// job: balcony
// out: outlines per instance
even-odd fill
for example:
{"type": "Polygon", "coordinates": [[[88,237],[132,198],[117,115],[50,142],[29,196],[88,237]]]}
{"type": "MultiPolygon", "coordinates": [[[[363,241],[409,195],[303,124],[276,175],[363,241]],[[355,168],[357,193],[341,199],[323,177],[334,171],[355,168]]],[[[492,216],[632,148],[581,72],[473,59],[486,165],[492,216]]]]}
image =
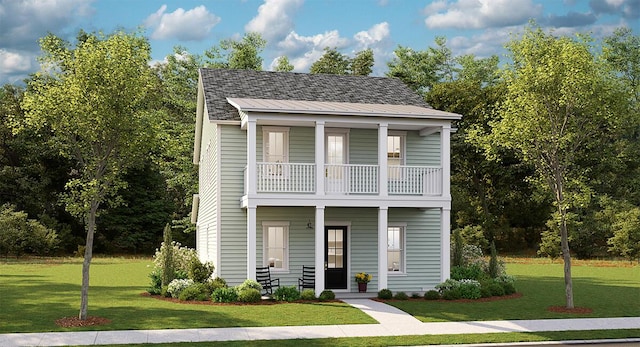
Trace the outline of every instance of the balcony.
{"type": "MultiPolygon", "coordinates": [[[[256,193],[316,194],[316,164],[310,163],[273,163],[259,162],[256,166],[256,193]]],[[[325,195],[379,195],[379,165],[343,164],[325,164],[324,169],[324,181],[325,195]]],[[[438,196],[442,195],[443,180],[441,167],[425,166],[389,166],[387,170],[387,187],[389,195],[428,196],[438,196]]],[[[245,168],[245,195],[247,186],[247,176],[245,168]]]]}

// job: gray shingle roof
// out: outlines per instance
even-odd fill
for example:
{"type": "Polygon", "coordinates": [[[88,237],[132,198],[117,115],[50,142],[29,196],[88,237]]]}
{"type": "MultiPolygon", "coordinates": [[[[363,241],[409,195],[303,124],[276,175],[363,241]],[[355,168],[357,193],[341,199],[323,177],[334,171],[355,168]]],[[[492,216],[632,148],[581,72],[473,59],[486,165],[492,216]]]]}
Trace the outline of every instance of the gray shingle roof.
{"type": "Polygon", "coordinates": [[[246,70],[214,69],[202,68],[200,74],[204,88],[204,94],[210,120],[240,120],[239,115],[236,109],[227,102],[226,98],[240,98],[315,101],[346,102],[354,103],[375,104],[411,105],[431,108],[421,97],[410,89],[400,79],[380,77],[293,73],[289,72],[277,72],[246,70]]]}

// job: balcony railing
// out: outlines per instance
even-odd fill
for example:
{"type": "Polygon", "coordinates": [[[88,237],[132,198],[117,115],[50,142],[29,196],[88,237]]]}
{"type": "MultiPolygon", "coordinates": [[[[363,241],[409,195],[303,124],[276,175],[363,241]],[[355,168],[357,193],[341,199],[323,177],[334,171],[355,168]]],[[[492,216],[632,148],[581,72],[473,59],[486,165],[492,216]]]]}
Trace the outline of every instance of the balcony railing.
{"type": "MultiPolygon", "coordinates": [[[[271,163],[259,162],[257,166],[257,181],[256,192],[261,193],[315,193],[316,164],[310,163],[271,163]]],[[[346,194],[353,195],[364,194],[375,195],[379,194],[379,165],[344,164],[327,164],[324,169],[325,177],[325,194],[346,194]]],[[[441,167],[413,166],[391,166],[387,168],[388,181],[387,186],[389,195],[441,195],[443,178],[441,167]]],[[[247,179],[245,174],[245,189],[247,179]]]]}

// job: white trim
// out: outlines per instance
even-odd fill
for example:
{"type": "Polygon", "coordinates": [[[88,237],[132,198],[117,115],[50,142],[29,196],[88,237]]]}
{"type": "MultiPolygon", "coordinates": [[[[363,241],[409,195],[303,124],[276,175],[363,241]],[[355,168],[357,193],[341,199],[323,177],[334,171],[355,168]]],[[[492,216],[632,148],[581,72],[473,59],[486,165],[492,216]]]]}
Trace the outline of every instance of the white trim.
{"type": "Polygon", "coordinates": [[[283,227],[283,253],[282,266],[278,267],[274,266],[270,268],[274,272],[283,273],[287,273],[290,271],[289,264],[289,255],[290,247],[289,243],[290,225],[290,221],[262,221],[263,233],[263,240],[262,244],[263,252],[263,266],[269,266],[269,259],[267,259],[268,254],[267,250],[268,246],[268,229],[271,227],[283,227]]]}
{"type": "Polygon", "coordinates": [[[191,219],[190,219],[192,224],[196,224],[198,219],[199,205],[200,200],[199,198],[199,194],[193,194],[192,201],[191,219]]]}
{"type": "Polygon", "coordinates": [[[289,163],[290,145],[289,139],[290,135],[290,127],[284,127],[262,126],[263,143],[262,148],[262,162],[271,162],[266,159],[268,155],[267,150],[272,147],[269,143],[269,133],[283,133],[283,158],[282,163],[289,163]]]}
{"type": "Polygon", "coordinates": [[[315,211],[315,259],[314,263],[316,271],[315,280],[315,293],[318,297],[325,288],[324,255],[324,229],[325,225],[324,221],[325,215],[325,207],[316,206],[315,211]]]}
{"type": "Polygon", "coordinates": [[[249,207],[247,210],[247,247],[246,251],[247,263],[247,279],[256,279],[256,254],[257,242],[256,221],[257,209],[254,207],[249,207]]]}
{"type": "Polygon", "coordinates": [[[441,253],[440,260],[441,266],[440,281],[443,282],[447,280],[450,276],[450,213],[450,209],[442,208],[440,217],[441,225],[441,253]]]}
{"type": "Polygon", "coordinates": [[[378,210],[378,277],[378,291],[384,289],[388,288],[387,266],[388,260],[388,208],[384,207],[380,207],[378,210]]]}

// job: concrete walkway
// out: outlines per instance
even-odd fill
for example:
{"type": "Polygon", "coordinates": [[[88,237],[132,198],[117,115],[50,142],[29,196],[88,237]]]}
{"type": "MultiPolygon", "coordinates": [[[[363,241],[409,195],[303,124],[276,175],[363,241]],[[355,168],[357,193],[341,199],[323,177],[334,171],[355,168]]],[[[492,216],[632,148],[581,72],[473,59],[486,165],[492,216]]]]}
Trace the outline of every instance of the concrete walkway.
{"type": "MultiPolygon", "coordinates": [[[[372,336],[429,335],[508,332],[562,331],[567,330],[620,329],[640,329],[640,317],[610,318],[589,318],[567,319],[458,322],[445,322],[423,323],[411,316],[391,306],[368,299],[345,299],[344,301],[368,314],[380,323],[376,324],[270,327],[228,328],[180,329],[150,330],[67,332],[32,333],[0,334],[0,346],[6,347],[21,346],[52,346],[118,344],[141,343],[169,343],[244,340],[267,340],[317,338],[332,338],[372,336]]],[[[639,339],[625,341],[636,341],[640,343],[639,339]]]]}

